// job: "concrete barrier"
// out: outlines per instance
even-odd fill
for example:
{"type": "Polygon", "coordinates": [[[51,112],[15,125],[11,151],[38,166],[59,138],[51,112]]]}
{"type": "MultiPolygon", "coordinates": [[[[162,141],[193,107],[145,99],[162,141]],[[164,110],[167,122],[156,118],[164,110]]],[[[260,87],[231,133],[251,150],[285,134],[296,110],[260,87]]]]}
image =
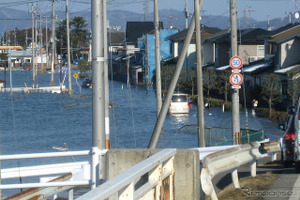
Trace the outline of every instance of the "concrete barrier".
{"type": "MultiPolygon", "coordinates": [[[[174,195],[175,199],[186,200],[200,200],[200,179],[199,181],[200,171],[199,153],[197,150],[193,150],[177,149],[174,162],[175,166],[174,189],[174,195]]],[[[157,149],[111,149],[106,153],[107,159],[108,179],[113,178],[149,157],[161,150],[157,149]]],[[[116,197],[113,197],[109,199],[116,199],[116,197]]]]}

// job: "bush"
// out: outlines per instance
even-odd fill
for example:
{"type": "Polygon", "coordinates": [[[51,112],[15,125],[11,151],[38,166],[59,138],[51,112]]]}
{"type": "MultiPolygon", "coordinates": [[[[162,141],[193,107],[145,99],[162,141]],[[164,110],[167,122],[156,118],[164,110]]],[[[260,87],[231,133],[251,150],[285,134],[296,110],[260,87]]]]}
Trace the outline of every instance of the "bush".
{"type": "Polygon", "coordinates": [[[221,106],[225,103],[224,102],[223,100],[211,98],[210,100],[211,106],[212,107],[223,107],[221,106]]]}
{"type": "Polygon", "coordinates": [[[89,61],[82,59],[84,60],[79,60],[78,68],[80,73],[80,78],[90,77],[87,75],[87,72],[91,71],[91,62],[87,62],[89,61]]]}
{"type": "Polygon", "coordinates": [[[268,118],[269,116],[269,109],[267,108],[256,108],[255,111],[256,111],[256,115],[259,117],[268,118]]]}
{"type": "MultiPolygon", "coordinates": [[[[274,109],[272,109],[271,119],[269,119],[275,121],[279,123],[285,121],[285,120],[287,117],[288,113],[284,111],[277,111],[274,109]]],[[[259,108],[255,109],[256,111],[256,113],[258,117],[269,118],[269,109],[267,108],[259,108]]]]}

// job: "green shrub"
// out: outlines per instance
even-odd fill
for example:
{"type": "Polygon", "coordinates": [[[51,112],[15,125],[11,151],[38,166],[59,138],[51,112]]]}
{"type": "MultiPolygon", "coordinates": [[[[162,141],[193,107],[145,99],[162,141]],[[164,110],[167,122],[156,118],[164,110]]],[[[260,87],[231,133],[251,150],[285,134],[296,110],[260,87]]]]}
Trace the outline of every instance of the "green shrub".
{"type": "Polygon", "coordinates": [[[223,100],[211,98],[210,100],[211,106],[212,107],[223,107],[221,106],[225,103],[224,102],[223,100]]]}

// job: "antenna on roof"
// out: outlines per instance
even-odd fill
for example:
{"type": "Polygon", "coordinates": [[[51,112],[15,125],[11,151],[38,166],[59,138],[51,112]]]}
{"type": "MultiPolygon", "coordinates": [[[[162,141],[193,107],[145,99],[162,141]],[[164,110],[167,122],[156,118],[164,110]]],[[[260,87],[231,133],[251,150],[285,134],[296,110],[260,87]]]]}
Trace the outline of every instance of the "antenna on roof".
{"type": "Polygon", "coordinates": [[[247,15],[248,13],[250,19],[250,15],[252,11],[253,12],[256,10],[252,10],[251,7],[252,6],[246,5],[246,8],[243,10],[244,14],[244,21],[243,25],[244,23],[244,28],[248,28],[247,23],[248,20],[246,19],[248,18],[247,15]]]}
{"type": "Polygon", "coordinates": [[[269,15],[267,15],[267,30],[270,31],[271,31],[270,20],[269,19],[269,15]]]}

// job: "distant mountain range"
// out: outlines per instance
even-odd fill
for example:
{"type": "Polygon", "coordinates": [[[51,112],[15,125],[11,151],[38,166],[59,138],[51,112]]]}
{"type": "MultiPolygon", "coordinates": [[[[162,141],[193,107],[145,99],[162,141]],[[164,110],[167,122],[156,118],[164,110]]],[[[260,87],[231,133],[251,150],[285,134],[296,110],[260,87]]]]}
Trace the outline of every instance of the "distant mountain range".
{"type": "MultiPolygon", "coordinates": [[[[21,29],[27,28],[31,28],[32,24],[31,13],[29,12],[23,11],[7,8],[0,8],[0,35],[1,37],[6,30],[12,30],[16,28],[21,29]]],[[[143,14],[129,11],[121,10],[107,10],[107,17],[109,21],[109,26],[112,28],[120,28],[120,31],[125,31],[127,21],[153,21],[153,13],[150,13],[147,20],[143,14]]],[[[165,29],[167,29],[171,27],[175,27],[181,29],[185,28],[185,17],[183,11],[179,11],[171,9],[169,10],[160,10],[159,15],[160,21],[162,21],[165,29]]],[[[217,27],[221,29],[227,29],[229,26],[229,16],[225,15],[207,15],[202,17],[201,23],[205,24],[206,26],[213,27],[217,27]]],[[[238,27],[245,28],[257,27],[266,29],[268,25],[267,21],[257,21],[251,18],[239,18],[238,21],[238,27]]],[[[287,24],[289,21],[289,16],[284,18],[277,18],[269,21],[271,29],[275,29],[287,24]]],[[[85,17],[90,29],[91,20],[91,16],[89,12],[81,12],[81,16],[85,17]]],[[[65,19],[65,13],[61,11],[56,12],[58,19],[65,19]]],[[[51,28],[51,17],[48,17],[48,27],[51,28]]],[[[70,19],[78,15],[78,11],[75,16],[70,10],[70,19]]],[[[48,16],[52,16],[52,13],[45,13],[44,16],[48,16]]],[[[291,20],[294,21],[293,17],[291,20]]],[[[191,20],[191,17],[188,19],[191,20]]]]}

